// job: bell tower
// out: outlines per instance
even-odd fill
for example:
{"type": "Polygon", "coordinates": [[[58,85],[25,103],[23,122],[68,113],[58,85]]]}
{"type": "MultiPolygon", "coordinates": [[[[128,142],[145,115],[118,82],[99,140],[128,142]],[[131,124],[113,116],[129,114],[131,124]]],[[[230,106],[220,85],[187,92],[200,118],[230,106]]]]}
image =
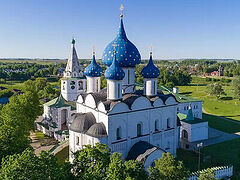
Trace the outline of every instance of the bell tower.
{"type": "Polygon", "coordinates": [[[76,101],[78,95],[84,92],[85,90],[86,84],[86,80],[83,74],[83,69],[79,62],[77,54],[75,47],[75,41],[76,40],[72,39],[71,49],[70,54],[70,56],[68,60],[66,68],[63,74],[64,74],[62,79],[61,80],[61,93],[64,99],[68,101],[76,101]]]}

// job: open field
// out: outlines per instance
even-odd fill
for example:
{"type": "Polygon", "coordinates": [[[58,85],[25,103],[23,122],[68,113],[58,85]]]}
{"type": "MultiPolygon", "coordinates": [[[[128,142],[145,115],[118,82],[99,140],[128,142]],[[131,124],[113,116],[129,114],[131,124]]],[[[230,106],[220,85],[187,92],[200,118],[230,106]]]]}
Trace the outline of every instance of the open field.
{"type": "Polygon", "coordinates": [[[8,60],[4,59],[5,60],[0,59],[0,63],[27,63],[25,62],[31,63],[44,64],[42,65],[49,64],[56,64],[56,62],[61,63],[66,63],[66,60],[19,60],[11,59],[13,60],[9,59],[8,60]]]}
{"type": "MultiPolygon", "coordinates": [[[[213,145],[208,146],[201,149],[201,169],[207,168],[210,167],[226,165],[233,165],[234,167],[234,173],[235,177],[232,179],[238,179],[236,176],[238,175],[240,179],[240,138],[213,145]]],[[[182,149],[178,149],[177,154],[177,159],[183,161],[185,165],[189,170],[193,172],[198,170],[198,153],[191,151],[187,151],[182,149]]]]}
{"type": "Polygon", "coordinates": [[[24,89],[23,82],[17,81],[5,81],[7,82],[3,81],[0,81],[0,86],[2,86],[8,88],[9,90],[16,89],[23,90],[24,89]]]}
{"type": "Polygon", "coordinates": [[[232,98],[233,94],[231,87],[232,86],[222,86],[226,93],[226,96],[221,97],[223,98],[217,99],[216,97],[208,96],[206,92],[206,86],[200,85],[202,86],[179,86],[179,92],[188,96],[194,97],[203,100],[203,107],[206,112],[216,115],[225,117],[234,120],[240,121],[240,102],[238,99],[234,99],[232,98]]]}

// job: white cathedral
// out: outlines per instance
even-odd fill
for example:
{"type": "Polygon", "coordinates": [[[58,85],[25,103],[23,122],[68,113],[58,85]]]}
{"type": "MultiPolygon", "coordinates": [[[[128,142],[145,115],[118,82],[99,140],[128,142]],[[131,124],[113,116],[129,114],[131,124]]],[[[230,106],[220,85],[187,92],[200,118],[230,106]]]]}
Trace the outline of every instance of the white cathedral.
{"type": "Polygon", "coordinates": [[[123,24],[123,17],[121,12],[121,17],[119,31],[116,38],[106,47],[103,54],[102,61],[108,67],[104,74],[107,81],[107,88],[100,89],[100,78],[102,74],[102,69],[96,62],[94,52],[92,61],[90,65],[86,67],[84,73],[82,67],[79,63],[77,54],[75,48],[75,40],[72,41],[71,51],[64,74],[64,76],[61,80],[61,96],[45,104],[44,109],[43,120],[37,123],[38,128],[46,134],[53,136],[59,140],[69,139],[70,160],[72,160],[72,153],[83,148],[84,145],[89,144],[93,146],[99,142],[108,145],[112,152],[117,152],[122,153],[124,159],[135,159],[144,163],[145,168],[149,166],[165,152],[169,152],[175,156],[177,147],[179,146],[180,134],[180,121],[177,115],[178,102],[173,94],[165,95],[157,89],[157,78],[160,74],[159,69],[153,64],[152,55],[150,51],[150,59],[147,65],[143,69],[141,73],[144,78],[144,86],[143,90],[136,90],[135,77],[135,67],[140,63],[141,59],[140,53],[133,43],[129,41],[126,35],[123,24]]]}

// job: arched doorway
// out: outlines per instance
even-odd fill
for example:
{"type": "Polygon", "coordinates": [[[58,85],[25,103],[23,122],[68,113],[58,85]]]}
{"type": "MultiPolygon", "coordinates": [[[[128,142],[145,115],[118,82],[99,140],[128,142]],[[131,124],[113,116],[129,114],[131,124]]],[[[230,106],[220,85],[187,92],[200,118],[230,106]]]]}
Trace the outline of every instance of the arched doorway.
{"type": "Polygon", "coordinates": [[[63,109],[62,111],[61,109],[61,124],[66,124],[67,120],[67,109],[63,109]]]}
{"type": "Polygon", "coordinates": [[[188,132],[186,130],[182,130],[182,138],[184,139],[188,139],[188,132]]]}

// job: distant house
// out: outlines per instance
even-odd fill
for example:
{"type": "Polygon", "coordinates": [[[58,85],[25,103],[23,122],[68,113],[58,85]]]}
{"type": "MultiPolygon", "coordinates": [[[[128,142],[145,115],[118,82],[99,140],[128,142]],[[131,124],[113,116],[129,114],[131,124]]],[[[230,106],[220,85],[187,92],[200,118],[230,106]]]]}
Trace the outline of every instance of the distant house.
{"type": "Polygon", "coordinates": [[[211,76],[218,76],[219,72],[217,71],[213,71],[212,73],[211,71],[211,76]]]}
{"type": "Polygon", "coordinates": [[[224,76],[224,68],[221,64],[218,69],[219,74],[217,75],[221,76],[224,76]]]}

